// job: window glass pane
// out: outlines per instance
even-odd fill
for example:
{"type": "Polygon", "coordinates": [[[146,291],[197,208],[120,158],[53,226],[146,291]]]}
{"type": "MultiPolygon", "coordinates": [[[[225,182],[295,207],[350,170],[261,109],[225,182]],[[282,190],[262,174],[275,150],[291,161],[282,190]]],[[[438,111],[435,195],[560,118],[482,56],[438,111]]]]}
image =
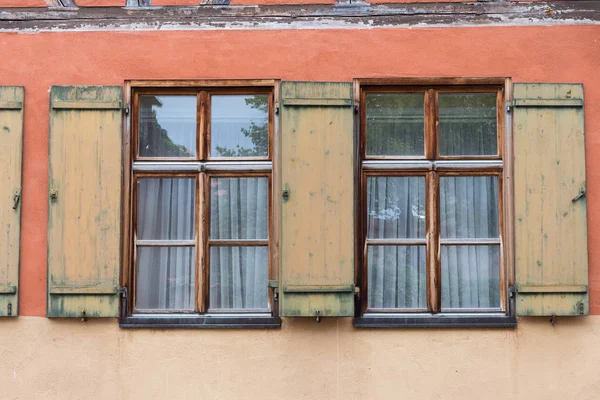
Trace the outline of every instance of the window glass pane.
{"type": "Polygon", "coordinates": [[[263,311],[268,311],[268,246],[245,247],[233,246],[211,246],[210,251],[210,309],[213,311],[217,309],[223,310],[236,309],[263,311]]]}
{"type": "Polygon", "coordinates": [[[461,176],[459,177],[440,177],[440,226],[442,238],[498,238],[499,227],[498,208],[498,176],[461,176]]]}
{"type": "Polygon", "coordinates": [[[196,157],[196,96],[159,96],[141,95],[139,99],[139,156],[144,157],[196,157]]]}
{"type": "Polygon", "coordinates": [[[367,238],[421,238],[425,237],[426,223],[425,196],[425,178],[421,176],[401,177],[368,177],[367,182],[367,238]]]}
{"type": "Polygon", "coordinates": [[[210,144],[210,156],[215,157],[268,157],[268,95],[211,95],[211,121],[210,144]]]}
{"type": "Polygon", "coordinates": [[[366,154],[374,156],[424,156],[424,93],[366,93],[366,154]]]}
{"type": "Polygon", "coordinates": [[[137,239],[142,240],[193,240],[195,236],[195,200],[196,186],[195,178],[138,178],[137,207],[137,239]]]}
{"type": "Polygon", "coordinates": [[[136,303],[136,309],[141,310],[194,310],[195,288],[195,247],[138,247],[137,258],[136,303]]]}
{"type": "Polygon", "coordinates": [[[219,178],[213,177],[210,181],[211,196],[210,201],[211,206],[210,235],[211,239],[268,239],[268,177],[240,178],[219,178]]]}
{"type": "Polygon", "coordinates": [[[368,246],[368,282],[369,286],[368,301],[368,308],[427,308],[426,291],[426,245],[418,246],[368,246]]]}
{"type": "Polygon", "coordinates": [[[442,246],[441,251],[442,295],[442,309],[479,308],[500,308],[500,268],[499,245],[464,245],[462,246],[442,246]]]}
{"type": "Polygon", "coordinates": [[[496,93],[445,94],[441,93],[438,98],[439,110],[439,155],[497,155],[497,126],[496,93]]]}

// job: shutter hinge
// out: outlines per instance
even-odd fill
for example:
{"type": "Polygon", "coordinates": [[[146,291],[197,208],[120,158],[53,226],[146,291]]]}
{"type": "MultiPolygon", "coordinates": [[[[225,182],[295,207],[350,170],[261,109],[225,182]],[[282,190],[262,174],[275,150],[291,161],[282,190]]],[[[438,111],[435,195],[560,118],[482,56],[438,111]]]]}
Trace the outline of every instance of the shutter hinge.
{"type": "Polygon", "coordinates": [[[274,105],[274,111],[277,116],[280,112],[280,107],[278,102],[277,101],[274,105]]]}
{"type": "Polygon", "coordinates": [[[7,312],[8,316],[12,316],[12,303],[8,303],[7,310],[7,312]]]}
{"type": "Polygon", "coordinates": [[[130,104],[128,103],[123,103],[122,108],[122,109],[125,114],[125,115],[129,115],[130,111],[130,104]]]}
{"type": "Polygon", "coordinates": [[[121,317],[123,318],[127,317],[128,313],[127,304],[127,296],[128,290],[127,292],[127,287],[122,287],[120,288],[119,288],[118,292],[121,297],[121,317]]]}
{"type": "Polygon", "coordinates": [[[512,109],[514,105],[512,100],[508,100],[510,101],[506,101],[506,112],[511,112],[512,109]]]}
{"type": "Polygon", "coordinates": [[[278,300],[279,292],[279,281],[277,280],[269,280],[268,283],[268,287],[273,289],[273,297],[276,302],[278,300]]]}
{"type": "Polygon", "coordinates": [[[510,285],[508,288],[509,298],[514,298],[517,291],[516,287],[514,285],[510,285]]]}
{"type": "Polygon", "coordinates": [[[360,287],[356,286],[354,288],[354,293],[356,298],[359,299],[360,299],[360,287]]]}
{"type": "Polygon", "coordinates": [[[13,210],[16,210],[18,206],[21,199],[21,192],[20,190],[16,190],[13,196],[13,210]]]}

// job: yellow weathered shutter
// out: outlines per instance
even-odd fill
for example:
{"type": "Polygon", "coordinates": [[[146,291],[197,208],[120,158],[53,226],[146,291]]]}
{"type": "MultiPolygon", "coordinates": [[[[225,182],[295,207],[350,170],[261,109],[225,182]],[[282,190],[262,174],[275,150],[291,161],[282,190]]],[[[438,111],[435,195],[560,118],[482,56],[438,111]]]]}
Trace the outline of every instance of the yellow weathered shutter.
{"type": "Polygon", "coordinates": [[[515,232],[516,314],[524,316],[571,315],[587,315],[589,311],[585,175],[583,86],[579,84],[515,84],[513,92],[514,120],[514,170],[515,232]]]}
{"type": "Polygon", "coordinates": [[[105,86],[56,86],[51,88],[49,178],[48,265],[48,317],[118,317],[119,293],[121,174],[122,91],[121,87],[105,86]]]}
{"type": "Polygon", "coordinates": [[[22,156],[23,110],[24,91],[23,87],[0,87],[0,207],[0,316],[18,316],[18,304],[20,233],[20,213],[22,156]]]}
{"type": "Polygon", "coordinates": [[[281,304],[280,315],[285,316],[352,316],[354,311],[354,213],[353,130],[352,85],[347,83],[282,82],[281,87],[281,151],[282,218],[281,223],[280,284],[281,304]]]}

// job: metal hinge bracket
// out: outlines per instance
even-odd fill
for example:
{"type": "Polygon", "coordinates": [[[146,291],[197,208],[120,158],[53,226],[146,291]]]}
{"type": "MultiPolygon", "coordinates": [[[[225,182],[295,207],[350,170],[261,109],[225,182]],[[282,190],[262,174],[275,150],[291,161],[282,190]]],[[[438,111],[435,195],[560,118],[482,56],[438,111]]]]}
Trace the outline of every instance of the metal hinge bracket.
{"type": "Polygon", "coordinates": [[[122,109],[125,114],[125,115],[129,115],[130,111],[130,104],[128,103],[124,103],[122,107],[122,109]]]}
{"type": "Polygon", "coordinates": [[[516,287],[514,285],[510,285],[508,288],[509,299],[510,298],[514,298],[517,291],[516,287]]]}
{"type": "Polygon", "coordinates": [[[279,297],[279,281],[277,280],[269,280],[268,283],[268,287],[273,289],[273,296],[275,301],[277,301],[279,297]]]}
{"type": "Polygon", "coordinates": [[[127,301],[128,294],[127,287],[120,287],[118,291],[118,292],[121,297],[121,317],[123,318],[127,317],[128,314],[127,301]]]}
{"type": "Polygon", "coordinates": [[[20,202],[21,196],[21,192],[20,190],[16,190],[13,196],[13,209],[15,210],[17,209],[20,202]]]}

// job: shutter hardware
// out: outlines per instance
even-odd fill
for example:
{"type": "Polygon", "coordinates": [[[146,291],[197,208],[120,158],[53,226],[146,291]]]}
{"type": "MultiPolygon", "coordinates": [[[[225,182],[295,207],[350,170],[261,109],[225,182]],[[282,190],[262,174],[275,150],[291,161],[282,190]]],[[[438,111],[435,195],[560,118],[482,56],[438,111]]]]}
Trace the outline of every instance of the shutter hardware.
{"type": "Polygon", "coordinates": [[[573,203],[580,199],[586,195],[586,189],[583,187],[582,187],[579,192],[572,200],[573,203]]]}
{"type": "Polygon", "coordinates": [[[125,114],[125,115],[129,115],[130,111],[130,107],[129,103],[125,103],[122,105],[122,109],[125,114]]]}
{"type": "Polygon", "coordinates": [[[9,303],[7,307],[7,312],[8,316],[12,316],[12,303],[9,303]]]}
{"type": "Polygon", "coordinates": [[[15,191],[13,198],[14,203],[13,205],[13,209],[16,210],[19,204],[21,196],[21,193],[18,189],[17,191],[15,191]]]}
{"type": "Polygon", "coordinates": [[[118,292],[121,297],[121,318],[126,318],[128,314],[127,303],[127,289],[126,287],[123,287],[119,288],[118,292]]]}

